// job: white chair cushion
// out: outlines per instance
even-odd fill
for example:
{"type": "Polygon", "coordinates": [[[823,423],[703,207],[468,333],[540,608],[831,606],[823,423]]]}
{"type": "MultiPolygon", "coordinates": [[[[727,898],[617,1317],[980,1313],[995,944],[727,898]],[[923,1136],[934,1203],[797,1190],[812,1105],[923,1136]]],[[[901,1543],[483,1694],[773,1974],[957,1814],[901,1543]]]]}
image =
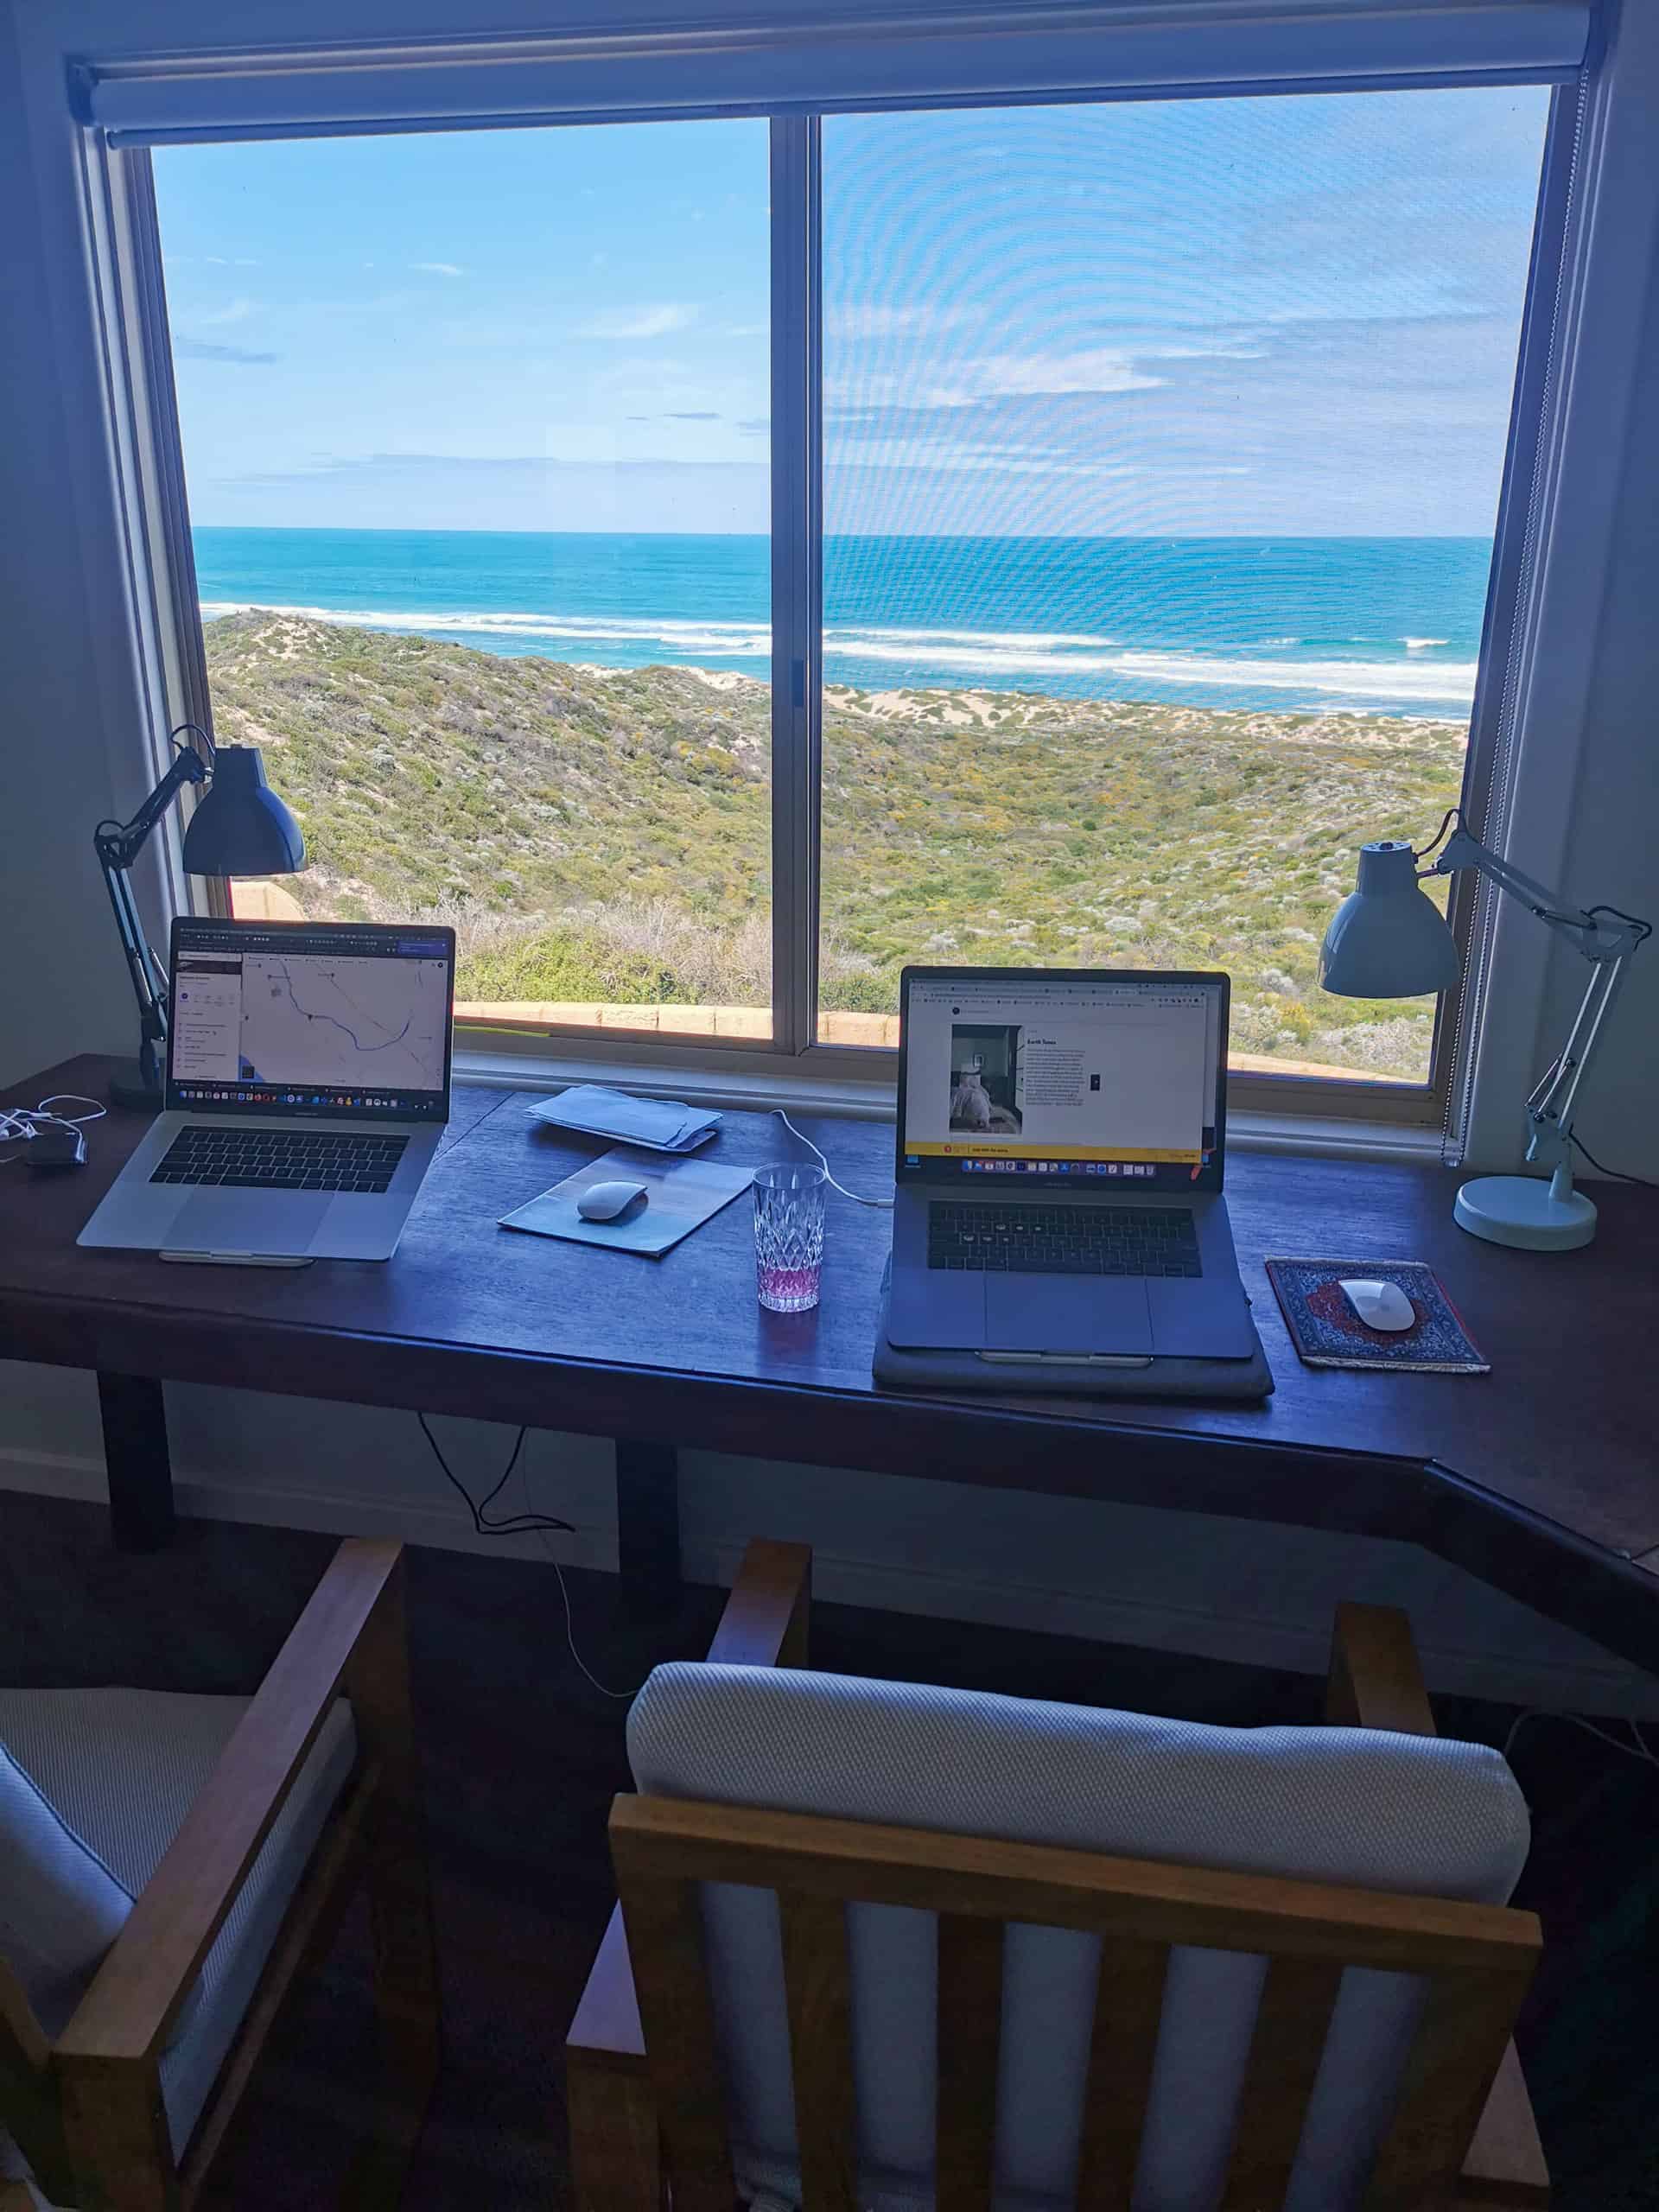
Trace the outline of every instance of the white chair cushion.
{"type": "MultiPolygon", "coordinates": [[[[153,1873],[251,1702],[247,1699],[111,1688],[0,1691],[0,1738],[49,1803],[124,1887],[135,1897],[153,1873]]],[[[325,1822],[356,1762],[356,1735],[348,1705],[340,1699],[333,1708],[201,1968],[191,2018],[162,2059],[161,2086],[175,2152],[181,2157],[247,2007],[286,1911],[325,1822]]],[[[15,2149],[0,2133],[0,2174],[21,2171],[15,2149]]]]}
{"type": "MultiPolygon", "coordinates": [[[[656,1669],[630,1712],[627,1747],[642,1791],[1447,1897],[1503,1902],[1524,1864],[1529,1833],[1524,1799],[1498,1753],[1462,1743],[1349,1729],[1217,1728],[1117,1712],[782,1670],[677,1663],[656,1669]]],[[[1071,2202],[1099,1944],[1068,1931],[1011,1926],[1005,1948],[997,2164],[1001,2206],[1071,2202]]],[[[927,1913],[861,1905],[849,1916],[864,2196],[886,2212],[931,2202],[937,1924],[927,1913]]],[[[1135,2198],[1136,2212],[1210,2212],[1223,2178],[1264,1960],[1185,1947],[1173,1953],[1135,2198]]],[[[795,2131],[775,1900],[768,1892],[712,1885],[704,1894],[710,1973],[747,2190],[794,2194],[795,2131]]],[[[1416,1978],[1351,1970],[1344,1977],[1287,2201],[1288,2212],[1338,2212],[1357,2202],[1387,2118],[1423,1994],[1416,1978]]]]}
{"type": "Polygon", "coordinates": [[[67,1823],[0,1740],[0,1953],[20,1980],[35,2016],[49,2037],[63,2027],[131,1910],[131,1897],[93,1851],[67,1823]]]}

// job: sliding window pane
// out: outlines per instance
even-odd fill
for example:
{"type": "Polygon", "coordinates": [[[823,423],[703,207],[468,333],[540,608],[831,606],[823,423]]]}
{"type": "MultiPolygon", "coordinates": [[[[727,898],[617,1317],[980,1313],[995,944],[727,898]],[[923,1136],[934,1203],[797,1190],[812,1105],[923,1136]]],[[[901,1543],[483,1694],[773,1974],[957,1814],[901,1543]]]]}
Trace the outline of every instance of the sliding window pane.
{"type": "Polygon", "coordinates": [[[462,1021],[634,1028],[733,1039],[771,1036],[767,128],[752,121],[454,134],[165,149],[155,160],[181,421],[214,719],[219,736],[265,747],[270,777],[302,817],[312,865],[293,879],[232,887],[238,916],[446,919],[458,928],[462,1021]]]}
{"type": "Polygon", "coordinates": [[[823,126],[825,574],[822,1040],[890,1043],[902,962],[1224,968],[1233,974],[1233,1065],[1421,1082],[1428,1077],[1433,1001],[1357,1003],[1317,989],[1316,950],[1367,836],[1431,834],[1462,786],[1548,98],[1531,88],[1138,104],[834,118],[823,126]]]}

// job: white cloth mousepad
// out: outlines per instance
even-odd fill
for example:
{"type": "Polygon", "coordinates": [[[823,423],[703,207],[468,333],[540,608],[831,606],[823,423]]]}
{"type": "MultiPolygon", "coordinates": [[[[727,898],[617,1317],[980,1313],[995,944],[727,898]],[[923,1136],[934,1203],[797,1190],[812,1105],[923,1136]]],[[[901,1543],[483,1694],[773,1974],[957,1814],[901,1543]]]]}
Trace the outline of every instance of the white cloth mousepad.
{"type": "Polygon", "coordinates": [[[663,1255],[750,1186],[753,1169],[701,1160],[645,1157],[632,1152],[612,1150],[499,1220],[503,1227],[657,1257],[663,1255]],[[619,1179],[642,1184],[648,1194],[643,1206],[636,1200],[621,1217],[607,1222],[583,1219],[575,1205],[580,1194],[594,1185],[619,1179]]]}

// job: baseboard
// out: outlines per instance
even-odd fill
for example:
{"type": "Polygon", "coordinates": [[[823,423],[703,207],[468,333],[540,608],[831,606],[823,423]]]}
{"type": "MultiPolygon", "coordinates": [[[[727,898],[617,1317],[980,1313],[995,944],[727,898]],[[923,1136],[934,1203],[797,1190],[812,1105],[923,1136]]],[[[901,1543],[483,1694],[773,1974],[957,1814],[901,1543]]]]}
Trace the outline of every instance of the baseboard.
{"type": "MultiPolygon", "coordinates": [[[[1301,1623],[1136,1600],[1116,1594],[1064,1589],[904,1564],[874,1562],[814,1547],[813,1595],[827,1602],[1028,1630],[1324,1675],[1329,1661],[1329,1623],[1301,1623]]],[[[1420,1655],[1430,1691],[1529,1707],[1659,1719],[1659,1681],[1609,1653],[1605,1667],[1524,1660],[1420,1640],[1420,1655]]],[[[724,1538],[686,1548],[683,1570],[690,1580],[730,1585],[746,1540],[724,1538]]]]}
{"type": "MultiPolygon", "coordinates": [[[[176,1510],[182,1517],[312,1529],[338,1535],[391,1535],[416,1544],[489,1555],[549,1561],[613,1573],[618,1566],[613,1529],[579,1527],[575,1534],[528,1530],[511,1535],[479,1535],[459,1503],[392,1495],[371,1497],[254,1481],[178,1473],[174,1484],[176,1510]]],[[[102,1458],[0,1448],[0,1488],[102,1504],[108,1497],[102,1458]]]]}
{"type": "MultiPolygon", "coordinates": [[[[1328,1662],[1327,1625],[1140,1601],[1122,1594],[1050,1587],[1009,1578],[873,1560],[818,1548],[814,1554],[814,1592],[827,1601],[950,1620],[1046,1632],[1320,1675],[1328,1662]]],[[[346,1535],[389,1535],[435,1548],[616,1572],[615,1534],[609,1526],[579,1528],[574,1535],[531,1532],[504,1537],[480,1536],[458,1504],[405,1496],[370,1497],[248,1480],[181,1473],[175,1478],[175,1499],[181,1516],[346,1535]]],[[[1440,1645],[1425,1638],[1421,1653],[1431,1690],[1555,1709],[1659,1718],[1659,1682],[1609,1655],[1605,1667],[1535,1661],[1440,1645]]],[[[0,1488],[103,1504],[107,1495],[102,1458],[0,1447],[0,1488]]],[[[748,1535],[746,1532],[686,1546],[683,1570],[690,1581],[729,1585],[748,1535]]]]}

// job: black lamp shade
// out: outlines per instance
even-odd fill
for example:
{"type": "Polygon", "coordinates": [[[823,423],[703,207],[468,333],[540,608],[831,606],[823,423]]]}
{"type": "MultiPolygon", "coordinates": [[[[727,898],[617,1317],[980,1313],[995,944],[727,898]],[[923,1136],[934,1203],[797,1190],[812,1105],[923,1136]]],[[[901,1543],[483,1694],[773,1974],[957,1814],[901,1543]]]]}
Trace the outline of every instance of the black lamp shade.
{"type": "Polygon", "coordinates": [[[187,873],[206,876],[253,878],[287,874],[304,868],[304,837],[292,812],[268,784],[261,751],[252,747],[219,747],[214,754],[210,785],[193,810],[184,839],[183,862],[187,873]]]}

